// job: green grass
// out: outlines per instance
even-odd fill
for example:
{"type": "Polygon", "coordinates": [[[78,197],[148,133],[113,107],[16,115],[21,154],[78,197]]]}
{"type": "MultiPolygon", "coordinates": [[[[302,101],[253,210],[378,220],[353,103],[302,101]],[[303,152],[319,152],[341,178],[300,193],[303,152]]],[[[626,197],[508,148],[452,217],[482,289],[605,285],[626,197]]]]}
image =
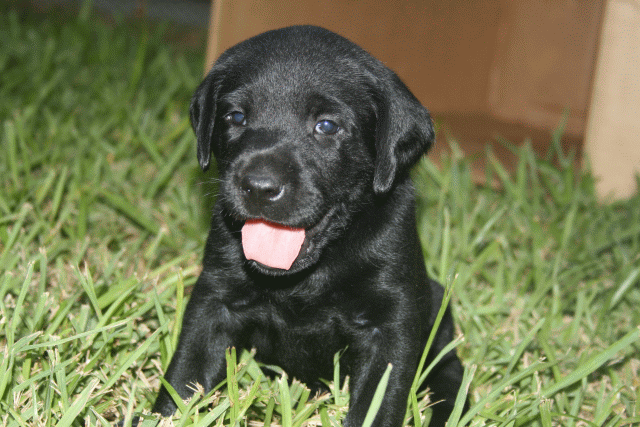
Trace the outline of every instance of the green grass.
{"type": "MultiPolygon", "coordinates": [[[[164,26],[119,22],[103,25],[85,9],[77,16],[40,15],[14,10],[4,1],[0,6],[0,419],[5,426],[56,426],[107,425],[136,412],[148,411],[176,343],[180,320],[189,289],[197,277],[215,188],[214,175],[199,172],[187,113],[189,97],[202,76],[203,48],[196,52],[166,43],[164,26]]],[[[463,341],[456,347],[467,369],[472,409],[458,424],[508,426],[615,426],[640,424],[640,197],[604,204],[598,202],[590,172],[575,169],[572,156],[561,151],[560,133],[552,135],[549,155],[538,159],[527,143],[512,147],[520,163],[511,174],[487,151],[487,181],[501,184],[494,188],[473,184],[470,163],[455,150],[436,164],[425,159],[415,172],[419,198],[419,229],[430,274],[453,288],[452,306],[463,341]]],[[[175,425],[270,425],[339,425],[348,404],[347,388],[331,383],[331,393],[315,399],[301,383],[265,378],[249,353],[230,352],[227,383],[219,390],[183,404],[175,425]]],[[[424,396],[412,396],[406,424],[417,426],[430,415],[424,396]]]]}

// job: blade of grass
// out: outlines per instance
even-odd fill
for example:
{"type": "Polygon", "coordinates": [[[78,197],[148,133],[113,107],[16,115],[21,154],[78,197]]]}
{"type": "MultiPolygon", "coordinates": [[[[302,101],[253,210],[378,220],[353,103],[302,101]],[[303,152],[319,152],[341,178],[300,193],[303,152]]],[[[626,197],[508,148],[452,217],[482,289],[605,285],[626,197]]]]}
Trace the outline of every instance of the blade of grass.
{"type": "Polygon", "coordinates": [[[242,405],[238,414],[238,421],[241,421],[244,417],[246,413],[256,400],[258,396],[258,392],[260,391],[261,383],[260,379],[257,381],[253,382],[251,387],[249,391],[244,398],[242,405]]]}
{"type": "Polygon", "coordinates": [[[334,356],[334,364],[333,387],[334,403],[338,406],[342,406],[346,405],[347,401],[346,397],[342,395],[340,387],[341,382],[340,381],[341,377],[340,372],[340,358],[343,352],[337,352],[334,356]]]}
{"type": "MultiPolygon", "coordinates": [[[[321,407],[319,411],[321,420],[321,425],[324,427],[333,427],[333,423],[330,421],[327,408],[323,406],[324,407],[321,407]]],[[[267,427],[267,424],[265,424],[265,427],[267,427]]]]}
{"type": "Polygon", "coordinates": [[[630,272],[626,279],[622,282],[614,294],[611,300],[610,307],[612,309],[616,307],[624,296],[629,290],[636,281],[640,275],[640,266],[630,272]]]}
{"type": "Polygon", "coordinates": [[[231,403],[230,412],[230,419],[231,425],[235,425],[238,419],[238,413],[240,406],[240,401],[238,379],[236,374],[237,366],[236,350],[234,346],[226,349],[225,353],[227,365],[227,383],[229,398],[231,403]]]}
{"type": "Polygon", "coordinates": [[[58,423],[56,423],[56,427],[68,427],[72,425],[82,410],[86,408],[90,399],[92,393],[98,386],[100,380],[94,379],[90,383],[78,396],[73,403],[69,408],[64,414],[58,423]]]}
{"type": "Polygon", "coordinates": [[[161,377],[159,379],[173,400],[181,414],[184,415],[187,413],[187,406],[182,399],[178,393],[165,378],[161,377]]]}
{"type": "Polygon", "coordinates": [[[505,388],[522,380],[522,379],[532,375],[537,371],[542,371],[548,368],[551,364],[540,361],[536,361],[515,375],[509,377],[505,377],[494,386],[491,391],[477,401],[461,419],[458,424],[461,425],[467,425],[475,415],[479,413],[488,403],[494,401],[497,396],[502,393],[505,388]]]}
{"type": "Polygon", "coordinates": [[[58,370],[63,370],[70,366],[70,365],[77,364],[78,360],[75,358],[69,358],[69,359],[57,364],[47,371],[40,372],[35,375],[12,387],[12,392],[17,393],[21,392],[32,386],[40,383],[40,381],[46,378],[52,378],[56,374],[58,370]]]}
{"type": "MultiPolygon", "coordinates": [[[[185,309],[184,298],[185,287],[182,274],[182,270],[178,270],[177,275],[178,279],[176,283],[176,309],[175,316],[174,325],[181,325],[185,309]]],[[[171,339],[173,349],[177,348],[179,337],[178,327],[173,330],[171,339]]]]}
{"type": "MultiPolygon", "coordinates": [[[[271,426],[273,413],[276,403],[275,399],[272,397],[270,397],[265,410],[264,422],[262,426],[267,427],[271,426]]],[[[326,408],[325,410],[325,415],[326,413],[326,408]]],[[[325,425],[324,423],[323,421],[323,425],[325,425]]]]}
{"type": "Polygon", "coordinates": [[[6,262],[12,252],[11,250],[16,242],[29,213],[32,211],[32,206],[25,203],[21,207],[10,233],[6,239],[4,239],[3,250],[0,257],[0,267],[5,271],[10,271],[8,263],[6,262]]]}
{"type": "MultiPolygon", "coordinates": [[[[412,414],[414,427],[421,427],[420,419],[421,421],[419,406],[415,389],[411,389],[409,393],[409,408],[412,414]]],[[[407,425],[408,421],[405,416],[405,420],[404,424],[407,425]]]]}
{"type": "Polygon", "coordinates": [[[120,367],[111,374],[109,380],[103,384],[99,391],[101,393],[113,386],[114,383],[118,381],[120,377],[125,371],[129,370],[134,363],[146,352],[148,348],[155,340],[160,333],[165,332],[165,328],[161,326],[141,343],[135,351],[131,353],[125,359],[120,367]]]}
{"type": "Polygon", "coordinates": [[[370,427],[373,423],[376,416],[382,404],[389,380],[390,374],[393,368],[389,363],[379,382],[375,392],[370,406],[365,417],[362,427],[370,427]]]}
{"type": "Polygon", "coordinates": [[[454,405],[454,408],[447,422],[447,426],[453,427],[458,425],[461,416],[466,404],[470,386],[475,374],[478,365],[474,365],[469,368],[465,369],[460,387],[458,391],[454,405]]]}
{"type": "MultiPolygon", "coordinates": [[[[155,197],[162,186],[166,185],[170,178],[174,176],[179,163],[188,151],[192,148],[193,142],[190,133],[184,132],[183,136],[178,143],[176,148],[169,159],[163,162],[163,166],[149,186],[145,195],[149,198],[155,197]]],[[[186,117],[178,126],[186,131],[189,127],[189,121],[186,117]]]]}
{"type": "Polygon", "coordinates": [[[99,195],[106,201],[108,205],[122,213],[133,222],[152,234],[156,235],[160,232],[160,227],[157,222],[145,216],[141,211],[125,198],[121,196],[104,189],[99,191],[99,195]]]}
{"type": "Polygon", "coordinates": [[[207,413],[198,423],[194,424],[194,427],[206,427],[211,426],[214,421],[218,420],[223,419],[226,412],[230,407],[231,403],[229,399],[224,399],[217,404],[215,408],[207,413]]]}
{"type": "Polygon", "coordinates": [[[282,427],[292,427],[292,408],[291,401],[290,392],[288,384],[288,378],[285,372],[277,382],[280,395],[280,404],[282,420],[282,427]]]}
{"type": "Polygon", "coordinates": [[[444,217],[444,224],[442,246],[441,253],[440,266],[439,279],[440,283],[448,283],[447,276],[449,272],[450,265],[449,265],[451,249],[451,222],[449,210],[445,208],[443,213],[444,217]]]}
{"type": "Polygon", "coordinates": [[[7,148],[5,152],[8,160],[10,174],[15,187],[20,187],[21,185],[17,148],[17,139],[15,125],[12,121],[6,120],[4,123],[5,138],[4,139],[7,148]]]}
{"type": "MultiPolygon", "coordinates": [[[[20,290],[13,314],[11,318],[11,322],[6,330],[7,340],[7,347],[11,347],[14,343],[16,335],[18,331],[18,324],[22,322],[22,314],[25,305],[24,302],[31,284],[34,266],[34,262],[32,261],[28,263],[26,275],[20,290]]],[[[0,390],[0,397],[2,394],[0,390]]]]}
{"type": "Polygon", "coordinates": [[[59,174],[58,173],[59,178],[55,188],[52,201],[51,206],[48,217],[49,221],[53,221],[58,218],[62,201],[67,183],[70,177],[68,167],[65,165],[63,165],[59,174]]]}
{"type": "MultiPolygon", "coordinates": [[[[163,361],[163,367],[165,370],[168,368],[171,358],[173,355],[176,348],[173,343],[170,335],[165,335],[162,339],[160,344],[160,348],[162,356],[161,360],[163,361]]],[[[156,314],[160,325],[165,325],[169,327],[167,318],[166,318],[162,304],[159,297],[155,291],[153,300],[155,304],[156,314]]]]}
{"type": "Polygon", "coordinates": [[[442,303],[438,312],[428,339],[424,349],[411,387],[413,390],[417,390],[421,384],[420,380],[428,354],[436,335],[442,319],[447,309],[452,293],[452,282],[449,282],[445,289],[442,303]]]}
{"type": "Polygon", "coordinates": [[[621,351],[635,343],[640,339],[640,327],[628,333],[622,338],[611,345],[603,351],[593,356],[585,363],[580,364],[575,370],[558,381],[544,389],[541,393],[542,398],[549,398],[561,390],[581,380],[598,369],[603,365],[613,358],[621,351]]]}
{"type": "Polygon", "coordinates": [[[518,345],[514,351],[512,355],[511,360],[505,371],[504,375],[509,376],[512,372],[525,350],[531,343],[536,336],[537,332],[541,329],[547,319],[543,318],[538,321],[538,322],[527,334],[518,345]]]}
{"type": "Polygon", "coordinates": [[[446,345],[431,362],[422,372],[417,383],[416,384],[416,388],[419,389],[426,379],[430,372],[431,372],[444,356],[445,356],[451,351],[460,345],[464,340],[464,336],[459,336],[446,345]]]}

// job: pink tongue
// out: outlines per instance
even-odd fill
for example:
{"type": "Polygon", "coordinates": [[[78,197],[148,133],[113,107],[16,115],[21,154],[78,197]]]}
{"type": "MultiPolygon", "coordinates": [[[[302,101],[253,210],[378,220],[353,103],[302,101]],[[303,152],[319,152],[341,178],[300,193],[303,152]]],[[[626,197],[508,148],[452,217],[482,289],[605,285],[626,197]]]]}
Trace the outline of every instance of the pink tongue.
{"type": "Polygon", "coordinates": [[[242,229],[242,243],[245,257],[250,260],[254,260],[269,267],[289,270],[299,253],[305,238],[305,230],[301,228],[299,229],[291,228],[261,220],[247,220],[242,229]]]}

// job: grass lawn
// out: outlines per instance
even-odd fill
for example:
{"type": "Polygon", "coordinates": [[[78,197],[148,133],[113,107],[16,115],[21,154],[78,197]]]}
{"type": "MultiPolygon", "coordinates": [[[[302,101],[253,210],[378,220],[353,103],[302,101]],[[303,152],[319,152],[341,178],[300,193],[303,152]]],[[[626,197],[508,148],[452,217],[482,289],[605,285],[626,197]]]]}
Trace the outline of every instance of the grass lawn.
{"type": "MultiPolygon", "coordinates": [[[[85,9],[77,15],[38,15],[0,3],[0,424],[4,426],[55,426],[110,425],[137,412],[148,411],[177,340],[180,320],[189,289],[198,275],[216,185],[214,173],[201,174],[195,157],[195,140],[188,122],[188,101],[202,74],[203,54],[166,42],[167,26],[117,22],[104,26],[85,9]]],[[[439,161],[440,167],[426,159],[414,170],[419,200],[418,225],[430,274],[453,288],[452,305],[462,339],[457,349],[467,369],[472,410],[452,425],[539,426],[640,426],[640,196],[609,204],[598,203],[589,171],[575,169],[571,155],[562,151],[560,133],[552,135],[549,155],[538,159],[526,143],[513,148],[519,159],[517,170],[510,176],[487,150],[487,182],[500,182],[498,189],[473,184],[469,161],[456,153],[439,161]]],[[[345,385],[330,386],[332,392],[315,399],[301,383],[262,378],[258,365],[246,354],[230,354],[227,384],[217,392],[185,403],[175,425],[339,425],[348,403],[345,385]]],[[[407,425],[420,426],[429,418],[428,400],[417,395],[407,412],[407,425]]]]}

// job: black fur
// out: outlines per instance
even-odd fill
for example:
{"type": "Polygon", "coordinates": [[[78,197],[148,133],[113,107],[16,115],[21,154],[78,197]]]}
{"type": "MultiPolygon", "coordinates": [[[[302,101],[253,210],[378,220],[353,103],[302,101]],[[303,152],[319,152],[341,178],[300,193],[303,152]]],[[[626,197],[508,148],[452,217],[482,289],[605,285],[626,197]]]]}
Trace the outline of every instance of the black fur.
{"type": "MultiPolygon", "coordinates": [[[[317,27],[301,26],[267,32],[234,46],[222,55],[192,97],[191,120],[198,142],[198,161],[205,171],[214,155],[221,184],[204,256],[204,269],[194,288],[184,316],[179,344],[165,377],[184,399],[193,393],[189,385],[198,382],[208,391],[225,378],[225,348],[255,348],[257,361],[281,366],[288,374],[314,386],[319,378],[332,378],[334,353],[347,348],[341,359],[342,373],[350,376],[350,408],[343,425],[360,427],[385,367],[392,362],[393,370],[375,426],[400,426],[405,412],[408,394],[422,352],[443,297],[442,287],[427,277],[415,224],[414,190],[407,172],[434,142],[434,132],[429,114],[393,72],[353,43],[336,34],[317,27]],[[274,269],[244,258],[239,232],[245,219],[258,218],[307,230],[307,237],[300,254],[289,271],[274,269]],[[326,119],[340,126],[334,134],[314,131],[317,123],[326,119]],[[247,181],[261,190],[250,194],[246,190],[247,181]]],[[[461,381],[462,367],[454,351],[442,360],[427,381],[436,402],[431,426],[443,426],[451,411],[461,381]]],[[[454,328],[451,314],[446,314],[430,356],[434,357],[452,338],[454,328]]],[[[163,387],[153,410],[170,416],[177,407],[163,387]]]]}

